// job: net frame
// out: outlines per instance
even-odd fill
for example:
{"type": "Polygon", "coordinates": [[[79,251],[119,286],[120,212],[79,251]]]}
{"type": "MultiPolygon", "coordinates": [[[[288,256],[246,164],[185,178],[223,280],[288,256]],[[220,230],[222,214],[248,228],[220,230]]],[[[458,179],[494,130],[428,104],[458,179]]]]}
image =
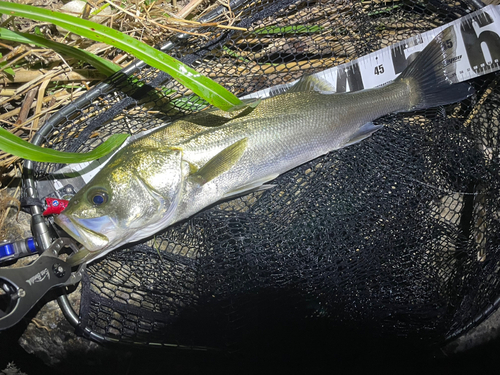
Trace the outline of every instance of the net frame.
{"type": "MultiPolygon", "coordinates": [[[[85,126],[79,136],[79,140],[70,144],[59,142],[56,147],[70,151],[83,151],[89,148],[97,146],[98,142],[92,142],[84,144],[100,125],[107,121],[111,121],[125,111],[138,104],[147,106],[148,100],[154,102],[155,107],[162,107],[162,103],[166,102],[169,112],[162,112],[161,122],[166,120],[164,116],[166,114],[171,120],[190,112],[190,109],[181,105],[168,105],[172,103],[172,97],[159,95],[157,90],[151,90],[151,87],[156,87],[164,83],[167,78],[165,74],[156,72],[146,67],[140,62],[138,62],[114,76],[108,81],[98,85],[91,91],[70,105],[66,107],[50,119],[37,134],[33,142],[40,145],[47,141],[47,137],[54,133],[55,125],[75,118],[74,113],[80,113],[76,117],[85,126]],[[84,115],[88,110],[96,98],[104,96],[116,89],[116,87],[120,87],[125,98],[120,99],[115,103],[106,108],[106,111],[102,111],[99,116],[91,118],[87,123],[84,115]],[[132,85],[128,90],[124,89],[123,82],[130,82],[132,77],[137,77],[138,73],[141,75],[140,79],[144,79],[141,85],[137,86],[132,85]],[[142,95],[148,91],[154,91],[152,95],[142,95]]],[[[189,250],[184,250],[186,238],[179,238],[177,246],[174,241],[165,245],[165,249],[162,249],[163,243],[158,245],[160,250],[164,251],[160,257],[167,258],[168,256],[169,265],[177,270],[173,274],[181,275],[182,282],[177,279],[179,289],[185,288],[189,291],[188,295],[192,298],[199,298],[199,295],[192,291],[194,289],[202,289],[200,286],[200,281],[188,283],[197,277],[200,267],[210,267],[210,263],[213,259],[205,258],[200,260],[195,253],[190,259],[189,250]],[[190,273],[191,277],[185,275],[190,273]]],[[[162,49],[172,51],[173,55],[196,68],[203,67],[199,62],[207,56],[211,56],[216,55],[216,52],[222,49],[221,44],[229,45],[230,49],[238,51],[238,47],[234,42],[234,31],[228,31],[219,35],[211,40],[202,48],[197,47],[190,36],[186,35],[177,36],[174,42],[170,41],[164,45],[162,49]],[[173,50],[174,46],[183,45],[184,56],[177,56],[173,50]]],[[[429,18],[433,18],[436,11],[440,16],[440,22],[444,23],[448,20],[452,20],[453,18],[467,13],[468,4],[461,2],[459,7],[452,7],[446,2],[442,2],[438,3],[434,2],[427,4],[427,8],[419,4],[410,2],[402,2],[402,7],[406,10],[407,7],[413,6],[415,14],[429,18]]],[[[477,324],[496,308],[499,301],[497,297],[493,301],[489,301],[482,309],[475,314],[470,314],[467,320],[467,324],[457,323],[443,329],[438,338],[431,335],[430,342],[442,342],[448,340],[453,339],[477,324]]],[[[465,192],[464,197],[466,197],[461,204],[460,211],[464,211],[466,205],[468,208],[469,215],[480,217],[482,208],[488,198],[485,194],[478,194],[477,192],[484,188],[481,184],[473,183],[466,185],[457,185],[455,190],[465,192]],[[486,200],[481,203],[481,199],[486,200]]],[[[288,9],[287,7],[301,6],[315,4],[317,2],[299,1],[286,1],[282,2],[265,1],[256,3],[263,4],[267,4],[259,12],[255,12],[252,17],[246,17],[241,21],[240,26],[247,27],[256,21],[256,19],[264,19],[274,16],[279,13],[279,9],[288,9]]],[[[362,9],[366,4],[354,2],[334,2],[332,3],[345,4],[348,13],[356,15],[344,22],[355,20],[356,26],[351,26],[356,29],[358,35],[371,35],[369,27],[373,27],[373,23],[362,9]]],[[[355,56],[360,56],[377,49],[384,45],[380,41],[373,36],[358,40],[355,33],[353,39],[357,41],[354,45],[344,41],[348,47],[346,54],[346,61],[355,56]]],[[[24,168],[25,173],[24,178],[24,196],[32,198],[37,198],[36,185],[37,174],[45,167],[30,162],[26,162],[24,168]]],[[[314,173],[320,174],[325,173],[319,170],[316,165],[310,163],[297,169],[281,177],[279,183],[283,186],[290,186],[296,183],[297,176],[310,170],[314,173]]],[[[225,346],[223,342],[203,342],[198,343],[195,333],[196,329],[191,328],[180,332],[174,332],[171,337],[188,337],[187,339],[175,342],[178,345],[184,345],[179,342],[185,341],[189,345],[225,346]],[[188,338],[191,334],[193,338],[188,338]]],[[[102,306],[109,311],[111,311],[118,306],[114,303],[110,305],[109,298],[100,299],[94,296],[94,300],[88,302],[83,304],[84,308],[80,316],[85,317],[93,316],[90,310],[93,303],[102,306]]],[[[113,334],[113,325],[109,322],[113,320],[108,316],[104,327],[100,322],[90,328],[90,332],[96,337],[110,337],[114,339],[113,334]]],[[[470,296],[471,292],[482,285],[480,280],[475,280],[474,286],[467,286],[463,279],[456,286],[457,290],[466,295],[465,289],[469,290],[469,296],[462,301],[465,307],[474,305],[474,298],[470,296]]],[[[496,78],[478,79],[473,83],[478,93],[484,96],[487,91],[492,89],[495,94],[496,82],[496,78]]],[[[265,87],[269,82],[258,81],[249,86],[247,81],[238,87],[234,84],[229,86],[236,87],[235,91],[240,95],[265,87]]],[[[229,209],[236,218],[240,212],[244,212],[260,197],[252,196],[247,198],[250,202],[241,199],[236,206],[229,209]]],[[[135,246],[135,251],[145,255],[134,260],[136,262],[146,262],[154,256],[154,245],[150,246],[144,245],[135,246]]],[[[43,227],[43,223],[39,221],[34,227],[34,233],[37,238],[39,243],[45,244],[49,242],[48,235],[48,229],[43,227]]],[[[144,344],[152,341],[147,335],[141,335],[141,329],[136,328],[131,337],[121,341],[142,341],[144,344]]],[[[431,110],[426,112],[427,116],[430,112],[434,118],[442,122],[446,125],[453,124],[448,115],[441,116],[442,109],[431,110]]],[[[216,212],[212,212],[210,220],[205,217],[203,213],[198,217],[193,220],[202,222],[205,226],[210,227],[209,221],[220,215],[227,215],[228,209],[226,205],[226,211],[216,212]]],[[[467,118],[474,106],[469,103],[469,111],[459,107],[454,107],[453,113],[457,117],[463,119],[467,118]]],[[[288,47],[288,54],[295,55],[302,49],[311,47],[295,42],[299,44],[285,45],[285,51],[288,47]]],[[[160,331],[165,327],[153,327],[157,322],[161,321],[161,317],[152,313],[150,318],[151,322],[151,326],[142,330],[144,334],[148,329],[153,331],[156,329],[160,331]]],[[[234,11],[248,8],[252,1],[238,1],[231,4],[231,9],[234,11]]],[[[287,64],[287,57],[285,52],[284,56],[278,51],[275,56],[268,57],[273,65],[279,60],[284,64],[287,64]]],[[[410,126],[408,121],[397,116],[394,116],[385,120],[388,124],[392,121],[399,122],[401,127],[410,126]]],[[[295,79],[304,73],[304,69],[299,69],[294,73],[294,69],[290,69],[291,74],[287,76],[284,82],[295,79]]],[[[342,315],[346,321],[348,316],[362,316],[362,312],[346,309],[345,314],[342,315]]],[[[115,262],[127,254],[128,250],[111,255],[110,263],[115,262]]],[[[324,313],[325,308],[315,306],[313,313],[308,312],[308,315],[317,317],[324,313]]],[[[84,294],[91,292],[92,285],[87,275],[84,280],[84,294]]],[[[424,326],[415,334],[420,337],[426,336],[426,332],[433,329],[435,330],[436,326],[430,328],[424,326]]],[[[445,199],[442,210],[438,215],[446,217],[442,212],[452,210],[453,199],[448,206],[445,199]]],[[[32,214],[34,218],[40,217],[41,212],[39,207],[32,205],[32,214]]],[[[322,68],[311,63],[308,67],[307,72],[310,73],[322,68]]],[[[331,301],[327,298],[324,300],[314,301],[313,304],[320,304],[331,305],[331,301]]],[[[373,12],[379,11],[380,3],[372,3],[368,5],[373,8],[373,12]]],[[[176,85],[169,82],[166,86],[170,90],[180,90],[176,85]]],[[[132,306],[128,305],[127,308],[131,311],[131,315],[141,315],[132,306]]],[[[224,69],[217,69],[213,65],[209,66],[216,76],[224,69]]],[[[492,118],[496,118],[496,113],[493,108],[486,108],[490,113],[492,118]]],[[[458,242],[462,241],[466,242],[470,240],[471,232],[463,239],[457,239],[458,242]]],[[[443,313],[440,308],[436,308],[436,316],[429,316],[433,319],[443,313]]],[[[485,148],[495,149],[496,145],[492,145],[486,140],[485,148]]],[[[404,309],[402,306],[402,312],[396,311],[392,312],[393,316],[400,314],[404,315],[404,309]]],[[[326,170],[332,170],[338,167],[333,162],[326,170]]],[[[298,308],[293,302],[289,302],[289,309],[298,308]]],[[[418,119],[424,128],[428,125],[425,120],[418,119]]],[[[395,138],[396,134],[387,134],[387,139],[395,138]]],[[[411,35],[402,34],[398,34],[398,38],[404,38],[411,35]]],[[[474,228],[478,233],[482,233],[486,230],[479,228],[474,228]]],[[[259,253],[252,255],[254,264],[255,263],[259,253]]],[[[241,230],[241,223],[236,223],[237,228],[235,231],[241,230]]],[[[341,30],[341,33],[347,33],[348,36],[350,31],[347,27],[346,30],[341,30]]],[[[396,326],[394,330],[390,329],[388,331],[392,334],[398,331],[396,326]]],[[[300,255],[306,258],[310,257],[310,254],[305,253],[300,255]]],[[[192,228],[186,228],[183,234],[188,233],[192,228]]],[[[210,330],[206,333],[206,337],[214,333],[210,330]]],[[[276,226],[275,231],[279,232],[282,228],[276,226]]],[[[452,259],[447,261],[461,262],[454,259],[455,254],[452,259]]],[[[470,122],[472,130],[474,122],[474,118],[470,122]]],[[[246,236],[236,233],[244,240],[246,236]]],[[[347,305],[350,299],[346,298],[344,303],[347,305]]],[[[495,134],[490,134],[491,139],[495,139],[495,134]]],[[[422,163],[430,162],[425,160],[417,160],[422,163]]],[[[265,301],[269,303],[272,298],[268,297],[265,301]]],[[[397,323],[397,319],[393,321],[389,319],[392,324],[397,323]]],[[[411,188],[418,189],[417,183],[411,188]]],[[[450,136],[457,137],[461,135],[451,134],[450,136]]],[[[454,195],[450,193],[445,197],[447,198],[454,195]]],[[[286,284],[282,279],[276,281],[286,284]]],[[[270,81],[276,84],[282,82],[277,81],[270,81]]],[[[465,136],[463,142],[469,142],[465,136]]],[[[347,195],[352,194],[347,191],[343,191],[347,195]]],[[[117,298],[116,292],[111,298],[117,298]]],[[[192,222],[182,224],[189,226],[192,222]]],[[[212,311],[208,316],[213,316],[214,312],[212,311]]],[[[170,233],[169,236],[175,236],[175,233],[170,233]]],[[[103,139],[110,134],[104,134],[103,139]]],[[[414,158],[415,163],[412,165],[417,165],[416,159],[414,158]]],[[[108,271],[109,276],[114,273],[108,271]]],[[[303,292],[294,295],[297,297],[303,292]]],[[[282,192],[287,190],[282,187],[282,192]]],[[[217,228],[212,228],[215,233],[217,228]]],[[[118,131],[119,127],[112,131],[118,131]]],[[[377,198],[383,199],[383,195],[377,198]]],[[[483,270],[481,271],[487,274],[489,273],[483,270]]],[[[490,270],[492,276],[495,273],[490,270]]],[[[119,276],[119,272],[113,274],[119,276]]],[[[321,283],[317,279],[315,283],[321,283]]],[[[250,303],[241,301],[238,303],[250,303]]],[[[236,338],[230,341],[238,341],[236,338]]],[[[441,178],[445,178],[452,179],[445,176],[441,178]]],[[[353,248],[357,245],[351,244],[353,248]]],[[[494,249],[489,251],[495,253],[494,249]]],[[[368,320],[374,318],[372,315],[368,320]]],[[[398,184],[394,179],[393,183],[398,184]]],[[[390,45],[391,40],[387,40],[390,45]]],[[[445,223],[444,227],[450,223],[445,223]]],[[[158,257],[154,262],[158,262],[158,257]]],[[[208,283],[205,279],[203,283],[208,283]]],[[[449,312],[444,312],[444,314],[449,314],[449,312]]],[[[482,105],[483,109],[487,106],[482,105]]],[[[223,12],[221,7],[219,11],[223,12]]],[[[406,22],[412,22],[407,19],[406,22]]],[[[430,26],[421,26],[424,28],[430,26]]],[[[350,151],[346,151],[342,153],[347,153],[350,151]]],[[[57,165],[51,168],[57,168],[57,165]]],[[[430,291],[431,294],[436,291],[430,291]]],[[[434,309],[431,306],[429,310],[434,309]]],[[[348,325],[353,322],[347,322],[348,325]]],[[[193,100],[191,96],[189,100],[193,100]]],[[[370,147],[374,147],[373,143],[370,147]]]]}

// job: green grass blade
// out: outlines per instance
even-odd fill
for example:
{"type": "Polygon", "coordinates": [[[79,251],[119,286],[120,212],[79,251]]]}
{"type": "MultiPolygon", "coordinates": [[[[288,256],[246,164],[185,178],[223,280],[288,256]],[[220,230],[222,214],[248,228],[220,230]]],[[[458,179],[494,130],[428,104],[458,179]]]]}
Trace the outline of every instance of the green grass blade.
{"type": "Polygon", "coordinates": [[[37,146],[23,140],[0,127],[0,149],[6,152],[16,156],[34,161],[41,162],[64,163],[64,164],[77,163],[94,160],[102,157],[115,150],[128,138],[129,134],[117,134],[112,136],[102,144],[88,153],[75,153],[63,152],[37,146]]]}
{"type": "Polygon", "coordinates": [[[170,56],[116,30],[93,22],[42,8],[0,1],[0,12],[9,16],[19,16],[45,22],[50,22],[62,27],[67,30],[87,38],[114,46],[132,54],[137,58],[152,66],[168,73],[175,79],[214,106],[226,111],[242,103],[236,96],[217,83],[170,56]]]}
{"type": "Polygon", "coordinates": [[[0,28],[0,39],[22,43],[29,44],[33,44],[37,46],[51,49],[65,56],[72,57],[86,62],[92,65],[100,72],[108,76],[109,76],[121,69],[119,65],[102,58],[91,53],[71,46],[49,40],[39,36],[30,34],[13,31],[4,28],[0,28]]]}
{"type": "Polygon", "coordinates": [[[395,4],[397,5],[388,6],[378,10],[368,13],[368,16],[373,16],[382,14],[389,13],[393,10],[399,8],[403,6],[402,4],[395,4]]]}
{"type": "Polygon", "coordinates": [[[223,46],[222,48],[227,54],[240,60],[246,63],[250,63],[251,61],[241,56],[237,53],[228,48],[229,47],[223,46]]]}
{"type": "MultiPolygon", "coordinates": [[[[15,74],[14,69],[13,71],[12,67],[8,67],[8,68],[3,69],[3,72],[7,73],[9,75],[14,76],[15,74]]],[[[0,63],[0,68],[1,68],[8,64],[8,61],[5,61],[0,63]]],[[[0,52],[0,58],[4,57],[3,56],[0,52]]]]}

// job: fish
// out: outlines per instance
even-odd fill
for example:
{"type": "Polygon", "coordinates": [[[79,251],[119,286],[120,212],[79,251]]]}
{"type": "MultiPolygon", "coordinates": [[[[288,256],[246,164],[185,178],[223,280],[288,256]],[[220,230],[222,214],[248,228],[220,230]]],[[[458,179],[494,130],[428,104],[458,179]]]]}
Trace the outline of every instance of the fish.
{"type": "Polygon", "coordinates": [[[383,86],[356,92],[332,93],[325,82],[312,76],[304,77],[288,90],[272,97],[248,103],[232,112],[212,109],[191,115],[160,128],[129,144],[115,154],[105,166],[70,200],[66,209],[53,220],[57,225],[82,245],[83,249],[69,258],[70,263],[77,264],[94,260],[126,244],[146,239],[170,225],[188,218],[218,202],[247,193],[272,187],[269,183],[281,174],[327,153],[358,143],[383,127],[372,122],[380,117],[392,113],[413,111],[458,102],[472,95],[473,89],[469,83],[454,83],[455,71],[451,42],[455,37],[452,26],[436,36],[396,79],[383,86]]]}

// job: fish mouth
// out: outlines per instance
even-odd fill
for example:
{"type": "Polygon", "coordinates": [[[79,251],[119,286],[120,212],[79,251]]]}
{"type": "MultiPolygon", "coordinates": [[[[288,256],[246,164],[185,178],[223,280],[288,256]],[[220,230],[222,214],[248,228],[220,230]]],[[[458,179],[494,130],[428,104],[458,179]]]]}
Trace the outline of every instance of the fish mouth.
{"type": "Polygon", "coordinates": [[[57,225],[59,226],[74,239],[81,244],[88,250],[92,252],[102,251],[103,250],[110,245],[111,239],[101,233],[105,228],[110,226],[110,223],[114,228],[114,224],[108,216],[105,216],[93,219],[76,219],[60,213],[54,220],[57,225]]]}

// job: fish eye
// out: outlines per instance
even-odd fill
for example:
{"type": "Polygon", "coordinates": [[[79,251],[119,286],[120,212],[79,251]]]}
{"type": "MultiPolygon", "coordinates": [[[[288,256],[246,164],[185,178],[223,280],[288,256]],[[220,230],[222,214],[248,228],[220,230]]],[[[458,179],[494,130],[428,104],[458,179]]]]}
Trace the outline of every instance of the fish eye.
{"type": "Polygon", "coordinates": [[[88,196],[89,201],[95,206],[100,206],[104,204],[108,201],[108,195],[104,190],[100,189],[98,190],[94,190],[89,193],[88,196]]]}

